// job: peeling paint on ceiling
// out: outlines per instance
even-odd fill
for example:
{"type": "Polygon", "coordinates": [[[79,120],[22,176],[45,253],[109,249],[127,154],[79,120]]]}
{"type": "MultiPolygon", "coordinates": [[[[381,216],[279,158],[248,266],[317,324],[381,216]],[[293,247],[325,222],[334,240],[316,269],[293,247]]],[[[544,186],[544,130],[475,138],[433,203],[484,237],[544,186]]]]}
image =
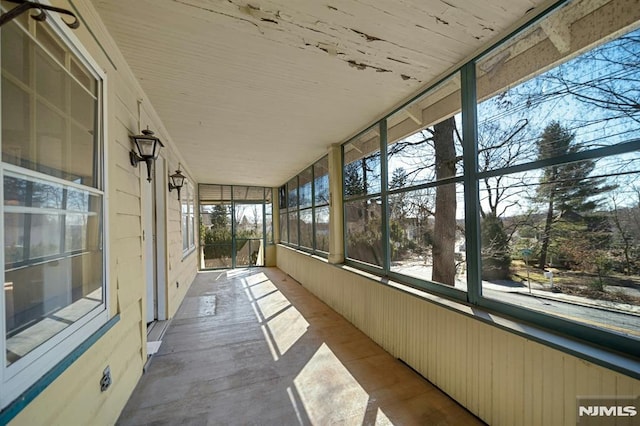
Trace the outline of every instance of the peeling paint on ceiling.
{"type": "Polygon", "coordinates": [[[278,185],[324,154],[330,144],[343,141],[464,58],[521,17],[542,0],[525,0],[472,2],[460,0],[379,0],[372,2],[357,0],[326,1],[254,0],[92,0],[97,9],[198,181],[243,184],[278,185]]]}

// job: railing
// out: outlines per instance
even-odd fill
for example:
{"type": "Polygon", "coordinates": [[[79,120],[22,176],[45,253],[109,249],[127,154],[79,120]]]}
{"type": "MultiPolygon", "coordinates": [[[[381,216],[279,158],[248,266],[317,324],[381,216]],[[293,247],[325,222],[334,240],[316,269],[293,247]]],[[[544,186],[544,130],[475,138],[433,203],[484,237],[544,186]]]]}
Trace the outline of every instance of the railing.
{"type": "Polygon", "coordinates": [[[233,244],[231,241],[202,245],[201,262],[202,269],[213,269],[239,267],[254,266],[264,266],[264,251],[262,238],[238,238],[235,242],[235,254],[233,244]]]}

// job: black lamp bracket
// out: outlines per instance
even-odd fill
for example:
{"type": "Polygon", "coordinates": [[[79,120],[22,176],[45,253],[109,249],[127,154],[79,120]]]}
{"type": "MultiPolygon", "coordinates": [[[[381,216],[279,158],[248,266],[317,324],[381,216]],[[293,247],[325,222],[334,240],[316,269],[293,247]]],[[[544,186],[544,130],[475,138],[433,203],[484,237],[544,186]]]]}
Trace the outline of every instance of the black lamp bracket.
{"type": "Polygon", "coordinates": [[[174,186],[170,181],[168,184],[168,189],[170,193],[173,189],[177,190],[177,200],[180,201],[180,199],[181,187],[177,186],[174,186]]]}
{"type": "Polygon", "coordinates": [[[141,161],[143,161],[143,158],[138,155],[135,151],[131,150],[129,153],[130,158],[130,162],[133,167],[137,167],[137,164],[141,161]]]}
{"type": "Polygon", "coordinates": [[[141,157],[136,153],[132,150],[129,153],[130,162],[133,167],[137,167],[138,163],[141,162],[145,162],[147,167],[147,181],[152,182],[151,173],[153,158],[143,158],[141,157]]]}
{"type": "Polygon", "coordinates": [[[80,24],[75,14],[68,10],[54,6],[46,5],[35,2],[24,0],[6,0],[20,5],[1,15],[0,16],[0,27],[30,9],[38,9],[38,13],[35,15],[29,15],[34,19],[38,21],[45,21],[47,16],[44,11],[46,10],[73,17],[73,22],[62,21],[71,29],[77,29],[80,24]]]}

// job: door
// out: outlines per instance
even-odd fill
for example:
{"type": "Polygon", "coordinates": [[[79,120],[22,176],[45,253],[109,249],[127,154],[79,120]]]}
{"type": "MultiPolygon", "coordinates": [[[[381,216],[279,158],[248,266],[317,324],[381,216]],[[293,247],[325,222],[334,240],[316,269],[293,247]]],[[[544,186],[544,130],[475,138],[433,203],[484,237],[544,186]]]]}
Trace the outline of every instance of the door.
{"type": "Polygon", "coordinates": [[[234,208],[235,267],[260,266],[264,266],[263,240],[264,230],[263,228],[264,222],[263,203],[235,203],[234,208]]]}
{"type": "MultiPolygon", "coordinates": [[[[149,323],[157,320],[166,320],[166,251],[165,247],[166,235],[166,218],[165,161],[162,157],[158,157],[154,163],[153,180],[149,183],[143,175],[141,179],[141,196],[143,224],[143,238],[145,273],[146,301],[146,322],[149,323]]],[[[141,167],[147,167],[143,163],[141,167]]]]}
{"type": "MultiPolygon", "coordinates": [[[[156,275],[154,231],[155,225],[154,220],[155,212],[153,200],[154,198],[154,185],[155,179],[150,182],[146,181],[145,173],[141,173],[141,188],[142,220],[142,233],[144,252],[144,263],[146,296],[146,322],[149,323],[154,321],[156,317],[156,275]]],[[[146,167],[142,162],[141,167],[146,167]]]]}
{"type": "Polygon", "coordinates": [[[203,245],[202,268],[206,269],[264,266],[264,202],[255,203],[225,202],[205,203],[200,202],[200,214],[203,219],[205,229],[203,245]]]}
{"type": "Polygon", "coordinates": [[[154,305],[156,314],[155,319],[160,320],[166,320],[167,271],[166,238],[166,213],[168,174],[166,171],[166,160],[160,155],[155,162],[155,177],[153,181],[155,184],[155,200],[154,204],[155,210],[154,222],[155,262],[155,284],[154,288],[155,300],[154,305]]]}
{"type": "Polygon", "coordinates": [[[232,222],[232,204],[225,202],[216,202],[214,203],[200,203],[200,215],[203,219],[205,230],[203,238],[203,254],[201,258],[201,268],[206,269],[232,268],[234,259],[232,222]]]}

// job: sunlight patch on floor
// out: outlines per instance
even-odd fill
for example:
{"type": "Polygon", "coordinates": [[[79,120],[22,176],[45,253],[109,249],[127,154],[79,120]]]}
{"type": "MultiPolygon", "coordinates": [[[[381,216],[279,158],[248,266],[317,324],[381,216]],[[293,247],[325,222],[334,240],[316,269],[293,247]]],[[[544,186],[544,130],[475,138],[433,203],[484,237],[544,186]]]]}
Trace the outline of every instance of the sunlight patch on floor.
{"type": "Polygon", "coordinates": [[[243,287],[249,301],[269,347],[275,362],[290,349],[307,331],[309,324],[300,313],[267,277],[263,272],[242,279],[243,287]]]}
{"type": "Polygon", "coordinates": [[[330,349],[327,345],[323,343],[293,381],[309,419],[312,424],[361,424],[364,419],[369,399],[369,395],[330,349]],[[327,401],[333,401],[341,407],[340,411],[332,410],[332,404],[327,404],[327,401]]]}
{"type": "Polygon", "coordinates": [[[393,425],[393,422],[386,416],[382,410],[382,409],[378,408],[376,415],[375,421],[375,425],[385,425],[383,426],[389,425],[393,425]]]}
{"type": "Polygon", "coordinates": [[[279,359],[279,355],[274,345],[273,340],[266,326],[265,325],[261,325],[261,330],[264,336],[268,346],[274,362],[277,362],[279,359]]]}
{"type": "Polygon", "coordinates": [[[248,286],[252,286],[258,284],[262,282],[269,281],[269,279],[264,273],[260,272],[260,273],[255,274],[245,278],[244,280],[245,282],[248,286]]]}
{"type": "Polygon", "coordinates": [[[266,295],[277,291],[276,287],[271,281],[267,280],[254,285],[250,287],[245,287],[251,294],[252,300],[256,300],[266,295]]]}
{"type": "Polygon", "coordinates": [[[268,321],[267,326],[273,338],[280,355],[284,355],[307,331],[309,324],[294,306],[290,306],[290,308],[286,309],[273,317],[268,321]]]}
{"type": "Polygon", "coordinates": [[[262,315],[262,319],[266,320],[291,306],[290,302],[279,292],[276,292],[263,297],[256,301],[259,311],[262,315]]]}
{"type": "Polygon", "coordinates": [[[250,274],[253,272],[247,269],[243,269],[239,268],[240,269],[235,269],[229,270],[225,272],[227,278],[231,278],[238,277],[244,275],[250,274]]]}

